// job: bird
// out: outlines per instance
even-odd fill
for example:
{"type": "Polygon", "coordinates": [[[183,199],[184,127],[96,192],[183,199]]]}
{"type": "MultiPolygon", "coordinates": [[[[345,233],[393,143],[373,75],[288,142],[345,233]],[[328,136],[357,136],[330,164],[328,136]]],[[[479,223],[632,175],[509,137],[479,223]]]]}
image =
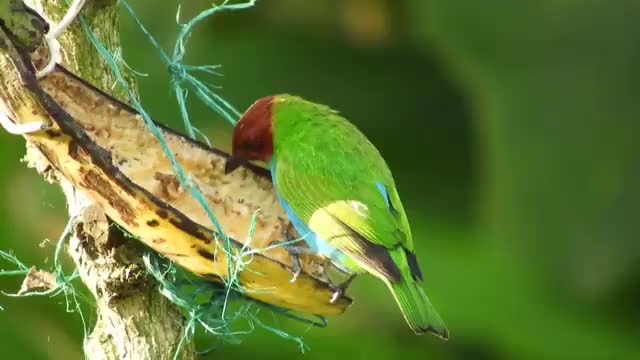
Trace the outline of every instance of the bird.
{"type": "Polygon", "coordinates": [[[243,114],[233,130],[231,155],[226,165],[226,171],[231,172],[242,162],[263,162],[268,165],[277,196],[294,227],[313,253],[328,259],[338,269],[352,275],[368,273],[383,281],[389,289],[409,326],[417,334],[430,333],[447,340],[450,332],[422,288],[423,275],[415,255],[411,229],[390,169],[378,150],[355,125],[328,106],[312,102],[294,95],[280,94],[257,99],[243,114]]]}

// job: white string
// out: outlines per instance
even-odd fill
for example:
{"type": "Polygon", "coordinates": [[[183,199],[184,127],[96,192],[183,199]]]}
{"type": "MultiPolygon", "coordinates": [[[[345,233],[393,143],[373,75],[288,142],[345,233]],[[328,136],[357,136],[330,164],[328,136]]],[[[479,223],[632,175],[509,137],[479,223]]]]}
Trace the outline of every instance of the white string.
{"type": "Polygon", "coordinates": [[[50,54],[49,61],[47,65],[36,73],[36,77],[39,79],[51,73],[54,69],[56,64],[62,61],[60,49],[61,49],[58,38],[78,16],[86,0],[75,0],[72,4],[60,22],[45,35],[45,41],[47,44],[50,54]]]}
{"type": "Polygon", "coordinates": [[[0,124],[5,130],[11,134],[18,135],[23,135],[40,131],[43,129],[43,122],[35,122],[23,123],[19,124],[14,122],[9,118],[7,109],[4,103],[0,101],[0,124]]]}

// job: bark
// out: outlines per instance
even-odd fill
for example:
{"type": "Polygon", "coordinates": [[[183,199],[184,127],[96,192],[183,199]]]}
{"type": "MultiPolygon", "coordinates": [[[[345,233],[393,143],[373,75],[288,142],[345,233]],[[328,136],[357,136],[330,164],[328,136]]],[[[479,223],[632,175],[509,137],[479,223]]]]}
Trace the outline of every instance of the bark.
{"type": "MultiPolygon", "coordinates": [[[[286,250],[273,245],[283,240],[291,224],[278,200],[267,170],[247,163],[229,174],[224,170],[229,154],[187,138],[155,122],[153,128],[162,134],[168,147],[190,178],[191,185],[197,188],[229,238],[228,243],[212,224],[202,206],[176,178],[173,167],[160,144],[133,108],[107,95],[116,81],[79,26],[71,27],[61,40],[65,68],[59,67],[40,80],[36,80],[31,62],[41,69],[48,51],[38,51],[30,57],[25,52],[36,50],[42,42],[42,28],[33,14],[0,4],[0,104],[14,122],[22,124],[37,121],[51,122],[45,131],[27,135],[27,161],[50,181],[60,183],[67,198],[73,233],[69,249],[84,282],[96,297],[98,322],[84,345],[89,359],[159,359],[173,357],[181,336],[184,320],[179,311],[160,295],[141,263],[143,243],[183,268],[209,281],[218,282],[233,277],[240,285],[245,296],[267,304],[307,314],[336,315],[343,313],[352,301],[343,294],[331,302],[336,289],[329,281],[327,260],[311,255],[301,255],[302,273],[292,283],[292,258],[286,250]],[[243,267],[239,270],[229,263],[231,256],[242,258],[243,267]],[[124,228],[140,242],[125,237],[118,228],[124,228]],[[255,220],[255,232],[248,237],[248,230],[255,220]],[[111,220],[120,227],[110,226],[111,220]]],[[[114,1],[88,0],[83,13],[92,31],[109,50],[118,52],[117,15],[114,1]]],[[[45,9],[56,22],[65,12],[56,2],[48,1],[45,9]]],[[[194,358],[194,344],[188,343],[181,354],[182,358],[194,358]]],[[[41,284],[48,279],[34,271],[34,284],[41,284]]]]}
{"type": "MultiPolygon", "coordinates": [[[[97,322],[83,345],[87,359],[164,359],[173,357],[181,337],[185,319],[177,308],[161,295],[154,280],[146,273],[142,260],[142,246],[134,240],[125,237],[117,227],[111,226],[104,213],[91,199],[76,190],[68,180],[49,166],[49,162],[38,149],[28,142],[26,160],[50,181],[59,183],[67,199],[69,216],[74,225],[68,250],[78,269],[82,280],[96,298],[97,322]]],[[[65,67],[109,93],[115,80],[76,21],[60,39],[65,67]]],[[[119,48],[119,26],[116,0],[88,0],[82,13],[92,30],[111,52],[119,48]]],[[[67,9],[65,1],[37,0],[26,3],[35,9],[41,9],[54,21],[58,21],[67,9]]],[[[194,344],[188,341],[182,348],[181,359],[195,359],[194,344]]],[[[12,89],[4,89],[10,93],[12,89]]]]}

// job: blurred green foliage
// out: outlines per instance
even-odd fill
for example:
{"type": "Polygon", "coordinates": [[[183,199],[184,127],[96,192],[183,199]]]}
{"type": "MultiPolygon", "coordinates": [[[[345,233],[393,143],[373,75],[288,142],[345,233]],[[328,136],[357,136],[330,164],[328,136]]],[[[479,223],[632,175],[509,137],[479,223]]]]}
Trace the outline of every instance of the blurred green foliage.
{"type": "MultiPolygon", "coordinates": [[[[261,96],[287,91],[340,109],[378,145],[393,170],[410,217],[429,294],[453,333],[450,342],[411,335],[387,291],[373,279],[359,278],[350,294],[357,300],[345,315],[330,320],[328,329],[309,328],[282,318],[269,319],[288,332],[303,336],[310,347],[305,359],[347,358],[524,359],[640,359],[640,311],[640,251],[639,232],[640,174],[640,33],[637,28],[640,6],[638,0],[529,0],[513,1],[483,0],[261,0],[253,11],[222,15],[197,30],[189,46],[187,63],[223,65],[224,77],[210,80],[223,86],[221,93],[241,110],[261,96]]],[[[0,157],[5,170],[0,174],[3,249],[12,249],[27,263],[42,264],[52,257],[53,245],[37,246],[45,238],[55,239],[64,227],[64,204],[58,191],[18,162],[23,150],[23,140],[2,134],[0,157]]],[[[60,300],[2,298],[0,317],[0,358],[53,359],[81,359],[81,334],[79,318],[65,313],[60,300]]],[[[155,118],[180,129],[176,106],[166,72],[153,49],[127,17],[123,23],[124,56],[131,67],[150,76],[139,78],[143,102],[155,118]]],[[[262,330],[245,337],[242,345],[223,345],[206,358],[301,358],[296,346],[262,330]]],[[[141,0],[132,4],[145,23],[168,49],[179,30],[174,20],[178,2],[141,0]]],[[[220,146],[228,146],[229,125],[192,101],[194,122],[220,146]]],[[[191,1],[182,6],[183,19],[208,5],[209,1],[191,1]]],[[[7,292],[17,288],[19,280],[0,279],[0,287],[7,292]]]]}

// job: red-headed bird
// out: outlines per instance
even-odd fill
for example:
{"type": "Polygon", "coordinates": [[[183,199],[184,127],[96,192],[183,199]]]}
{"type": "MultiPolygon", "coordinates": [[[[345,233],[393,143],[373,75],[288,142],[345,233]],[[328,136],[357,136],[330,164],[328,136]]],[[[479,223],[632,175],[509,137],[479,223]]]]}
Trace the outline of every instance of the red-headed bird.
{"type": "Polygon", "coordinates": [[[244,114],[234,130],[231,158],[246,161],[263,161],[269,164],[274,185],[279,198],[292,223],[312,251],[327,258],[340,269],[352,274],[369,273],[384,281],[394,297],[411,329],[418,334],[429,332],[443,338],[448,338],[448,330],[421,287],[423,277],[416,258],[410,227],[391,173],[386,163],[374,145],[352,124],[329,107],[288,95],[264,97],[254,103],[244,114]]]}

